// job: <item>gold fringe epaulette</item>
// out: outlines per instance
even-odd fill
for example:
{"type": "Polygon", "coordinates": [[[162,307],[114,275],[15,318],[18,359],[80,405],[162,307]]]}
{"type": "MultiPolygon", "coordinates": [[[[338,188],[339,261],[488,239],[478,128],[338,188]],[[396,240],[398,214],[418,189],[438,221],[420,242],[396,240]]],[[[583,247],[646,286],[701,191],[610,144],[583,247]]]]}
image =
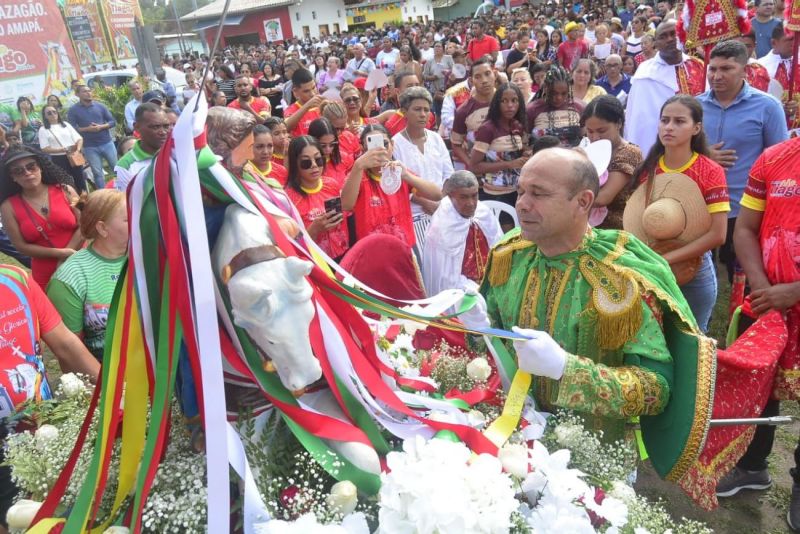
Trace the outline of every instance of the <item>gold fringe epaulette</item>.
{"type": "Polygon", "coordinates": [[[637,283],[631,278],[615,271],[604,263],[587,255],[580,259],[580,268],[584,277],[592,287],[592,298],[591,305],[596,315],[596,328],[595,333],[598,346],[603,349],[612,350],[620,348],[628,341],[634,337],[642,325],[643,317],[641,298],[637,283]]]}
{"type": "Polygon", "coordinates": [[[497,244],[490,253],[489,266],[486,275],[491,286],[496,287],[504,284],[508,281],[511,271],[513,256],[514,251],[534,246],[532,242],[524,240],[518,233],[497,244]]]}

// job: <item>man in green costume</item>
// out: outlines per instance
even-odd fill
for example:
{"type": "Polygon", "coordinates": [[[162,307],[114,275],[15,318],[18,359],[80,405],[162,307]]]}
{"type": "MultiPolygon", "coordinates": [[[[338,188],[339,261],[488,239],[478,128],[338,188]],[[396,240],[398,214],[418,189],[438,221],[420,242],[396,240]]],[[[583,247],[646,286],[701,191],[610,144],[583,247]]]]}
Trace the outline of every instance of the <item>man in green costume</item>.
{"type": "Polygon", "coordinates": [[[510,329],[530,339],[512,342],[519,370],[533,375],[531,392],[539,408],[550,412],[557,407],[580,412],[590,429],[601,431],[608,442],[632,437],[631,419],[639,416],[648,450],[658,473],[677,482],[699,454],[707,430],[713,396],[714,352],[712,341],[703,338],[666,262],[632,235],[618,231],[590,229],[588,217],[599,188],[598,176],[591,162],[580,152],[556,148],[537,153],[522,169],[516,206],[521,228],[511,232],[492,250],[480,293],[486,299],[463,317],[467,326],[510,329]]]}

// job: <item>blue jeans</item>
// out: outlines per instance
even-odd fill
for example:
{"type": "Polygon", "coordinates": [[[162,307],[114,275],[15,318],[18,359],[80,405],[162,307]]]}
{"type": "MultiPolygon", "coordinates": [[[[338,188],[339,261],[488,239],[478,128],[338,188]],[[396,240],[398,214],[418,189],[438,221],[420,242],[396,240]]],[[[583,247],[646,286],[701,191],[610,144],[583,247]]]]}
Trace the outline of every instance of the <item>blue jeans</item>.
{"type": "Polygon", "coordinates": [[[88,147],[84,145],[83,152],[92,170],[94,182],[98,189],[102,189],[105,185],[103,175],[102,160],[104,159],[112,170],[117,165],[117,150],[112,140],[107,143],[99,146],[88,147]]]}
{"type": "Polygon", "coordinates": [[[716,273],[710,251],[703,255],[700,266],[695,277],[680,288],[689,305],[691,310],[697,321],[698,325],[702,332],[707,333],[712,312],[716,302],[718,287],[716,273]]]}

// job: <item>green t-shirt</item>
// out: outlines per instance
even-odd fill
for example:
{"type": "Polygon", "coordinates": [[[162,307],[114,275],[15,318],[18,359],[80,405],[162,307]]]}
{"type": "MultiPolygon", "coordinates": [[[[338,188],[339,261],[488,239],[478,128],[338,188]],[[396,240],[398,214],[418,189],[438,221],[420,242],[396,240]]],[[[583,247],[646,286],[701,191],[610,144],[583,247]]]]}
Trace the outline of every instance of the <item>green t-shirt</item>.
{"type": "Polygon", "coordinates": [[[134,144],[133,148],[120,158],[117,163],[114,170],[116,176],[115,183],[115,188],[122,191],[125,191],[132,177],[136,175],[139,171],[149,165],[155,154],[147,153],[141,146],[140,141],[137,140],[134,144]]]}
{"type": "Polygon", "coordinates": [[[17,113],[16,107],[12,104],[0,103],[0,125],[7,130],[13,129],[14,125],[15,117],[17,113]]]}
{"type": "Polygon", "coordinates": [[[69,330],[76,333],[83,333],[83,342],[99,361],[103,355],[107,319],[116,284],[125,261],[125,256],[112,260],[99,256],[91,246],[75,253],[57,269],[48,285],[47,293],[69,330]]]}

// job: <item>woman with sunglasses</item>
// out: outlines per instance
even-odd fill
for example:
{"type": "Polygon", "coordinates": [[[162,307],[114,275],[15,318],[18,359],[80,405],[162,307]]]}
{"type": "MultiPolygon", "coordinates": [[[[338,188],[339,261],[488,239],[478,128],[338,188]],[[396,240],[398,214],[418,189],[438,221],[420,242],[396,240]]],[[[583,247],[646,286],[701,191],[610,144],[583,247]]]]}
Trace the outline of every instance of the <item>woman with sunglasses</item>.
{"type": "Polygon", "coordinates": [[[364,111],[363,101],[359,89],[354,85],[349,83],[345,83],[340,91],[340,95],[347,113],[347,122],[348,130],[358,137],[360,137],[361,133],[366,125],[377,123],[377,120],[368,116],[364,111]]]}
{"type": "Polygon", "coordinates": [[[38,133],[39,143],[42,151],[50,156],[53,162],[73,177],[77,192],[86,192],[86,185],[83,173],[83,166],[73,166],[66,155],[82,152],[83,138],[70,124],[65,122],[53,106],[47,105],[43,110],[44,122],[38,133]]]}
{"type": "MultiPolygon", "coordinates": [[[[325,160],[325,172],[326,176],[334,179],[341,187],[344,183],[352,168],[354,163],[353,152],[345,152],[341,137],[332,121],[325,117],[313,120],[310,125],[308,134],[315,139],[325,160]]],[[[353,136],[350,132],[342,132],[353,136]]],[[[358,147],[360,152],[360,144],[358,147]]]]}
{"type": "MultiPolygon", "coordinates": [[[[311,238],[332,258],[339,261],[349,247],[349,234],[341,207],[341,183],[327,175],[325,158],[315,137],[308,135],[295,138],[290,142],[287,158],[288,168],[288,177],[286,192],[296,207],[311,238]]],[[[313,124],[326,119],[316,119],[313,124]]]]}
{"type": "Polygon", "coordinates": [[[40,151],[25,146],[10,148],[0,164],[0,216],[5,230],[12,243],[19,252],[32,258],[32,277],[42,288],[46,287],[58,264],[72,255],[81,245],[83,240],[79,227],[79,213],[74,206],[79,197],[72,187],[72,178],[40,151]]]}
{"type": "Polygon", "coordinates": [[[410,198],[412,194],[428,200],[439,201],[442,197],[441,189],[436,185],[418,177],[408,171],[402,163],[392,160],[393,144],[388,131],[381,125],[373,124],[365,127],[361,135],[361,142],[364,152],[355,162],[342,190],[342,209],[346,212],[352,210],[355,218],[356,241],[370,234],[389,234],[399,238],[411,248],[416,242],[412,219],[410,198]],[[399,189],[390,194],[384,190],[384,186],[389,187],[391,180],[383,179],[382,174],[387,166],[400,175],[399,189]],[[371,134],[379,134],[383,139],[383,148],[375,148],[367,149],[367,141],[371,134]]]}

